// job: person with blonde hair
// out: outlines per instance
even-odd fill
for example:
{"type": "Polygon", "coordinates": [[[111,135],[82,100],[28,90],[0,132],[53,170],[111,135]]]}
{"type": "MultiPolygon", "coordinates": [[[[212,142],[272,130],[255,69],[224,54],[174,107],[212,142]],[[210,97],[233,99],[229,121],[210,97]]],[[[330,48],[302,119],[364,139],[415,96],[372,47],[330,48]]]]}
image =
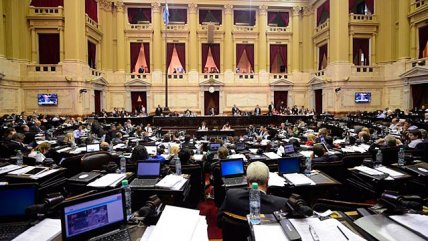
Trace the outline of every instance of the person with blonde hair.
{"type": "Polygon", "coordinates": [[[66,133],[63,140],[63,144],[72,145],[70,146],[75,145],[75,141],[74,134],[71,132],[67,132],[69,133],[66,133]]]}
{"type": "Polygon", "coordinates": [[[38,145],[34,148],[32,150],[28,155],[28,157],[35,158],[37,163],[41,163],[46,159],[45,154],[49,151],[51,146],[49,143],[45,142],[42,143],[38,145]]]}

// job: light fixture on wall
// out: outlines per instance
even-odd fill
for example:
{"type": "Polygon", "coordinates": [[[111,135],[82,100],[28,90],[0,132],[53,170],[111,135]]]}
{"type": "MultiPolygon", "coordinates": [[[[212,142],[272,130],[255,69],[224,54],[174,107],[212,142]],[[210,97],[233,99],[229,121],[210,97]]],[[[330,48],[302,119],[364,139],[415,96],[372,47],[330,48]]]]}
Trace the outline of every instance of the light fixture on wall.
{"type": "Polygon", "coordinates": [[[2,71],[0,74],[0,80],[2,80],[5,76],[5,75],[2,71]]]}
{"type": "Polygon", "coordinates": [[[337,93],[341,91],[341,88],[339,87],[335,89],[336,94],[337,93]]]}
{"type": "Polygon", "coordinates": [[[87,93],[87,89],[80,89],[79,92],[80,94],[87,93]]]}

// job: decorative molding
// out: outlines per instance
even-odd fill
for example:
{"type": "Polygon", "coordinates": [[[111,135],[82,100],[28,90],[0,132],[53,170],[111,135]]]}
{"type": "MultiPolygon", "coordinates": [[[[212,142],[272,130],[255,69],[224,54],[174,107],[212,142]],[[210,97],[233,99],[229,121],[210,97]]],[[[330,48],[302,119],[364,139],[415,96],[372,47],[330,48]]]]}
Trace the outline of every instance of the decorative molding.
{"type": "Polygon", "coordinates": [[[195,3],[190,3],[188,4],[189,14],[196,14],[197,12],[198,5],[195,3]]]}
{"type": "Polygon", "coordinates": [[[304,15],[310,15],[314,13],[314,9],[308,6],[304,6],[306,7],[303,7],[303,11],[304,15]]]}
{"type": "Polygon", "coordinates": [[[267,13],[268,7],[266,5],[263,5],[259,6],[259,15],[261,16],[265,16],[267,13]]]}
{"type": "Polygon", "coordinates": [[[124,4],[121,0],[117,0],[119,1],[115,2],[115,6],[118,12],[123,12],[124,10],[124,4]]]}
{"type": "Polygon", "coordinates": [[[93,85],[108,86],[109,83],[107,81],[104,77],[100,76],[101,77],[97,77],[90,80],[90,83],[93,85]]]}
{"type": "Polygon", "coordinates": [[[225,14],[232,14],[233,12],[233,5],[227,4],[224,6],[225,12],[225,14]]]}
{"type": "Polygon", "coordinates": [[[153,2],[151,5],[153,13],[160,13],[161,11],[161,4],[158,2],[153,2]]]}
{"type": "Polygon", "coordinates": [[[111,1],[109,0],[99,0],[100,4],[99,3],[100,7],[100,8],[104,9],[106,11],[111,11],[111,1]]]}
{"type": "Polygon", "coordinates": [[[201,87],[208,86],[224,86],[224,83],[220,81],[216,80],[212,78],[209,79],[205,81],[200,82],[199,84],[201,87]]]}
{"type": "Polygon", "coordinates": [[[301,12],[302,14],[303,8],[304,7],[296,6],[295,7],[294,6],[292,10],[293,16],[300,15],[301,12]]]}
{"type": "Polygon", "coordinates": [[[286,87],[290,86],[294,86],[294,83],[288,80],[284,79],[281,79],[277,80],[269,84],[271,86],[285,87],[288,86],[286,87]]]}
{"type": "Polygon", "coordinates": [[[406,85],[419,84],[423,84],[428,83],[428,78],[427,80],[428,74],[428,68],[419,66],[416,66],[409,70],[399,76],[400,77],[404,80],[404,84],[406,85]]]}
{"type": "Polygon", "coordinates": [[[125,83],[124,86],[127,87],[150,87],[151,85],[151,83],[144,81],[140,79],[132,79],[132,80],[125,83]]]}

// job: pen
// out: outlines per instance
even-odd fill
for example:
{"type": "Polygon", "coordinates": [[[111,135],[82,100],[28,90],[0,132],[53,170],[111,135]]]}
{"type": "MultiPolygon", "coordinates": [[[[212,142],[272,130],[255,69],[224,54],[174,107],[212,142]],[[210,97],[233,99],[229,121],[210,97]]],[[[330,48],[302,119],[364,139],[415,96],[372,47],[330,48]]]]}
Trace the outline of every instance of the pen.
{"type": "Polygon", "coordinates": [[[319,238],[313,227],[310,225],[309,226],[309,230],[312,237],[313,241],[319,241],[319,238]]]}
{"type": "Polygon", "coordinates": [[[338,225],[337,227],[342,234],[346,239],[346,240],[350,240],[349,239],[338,225]]]}

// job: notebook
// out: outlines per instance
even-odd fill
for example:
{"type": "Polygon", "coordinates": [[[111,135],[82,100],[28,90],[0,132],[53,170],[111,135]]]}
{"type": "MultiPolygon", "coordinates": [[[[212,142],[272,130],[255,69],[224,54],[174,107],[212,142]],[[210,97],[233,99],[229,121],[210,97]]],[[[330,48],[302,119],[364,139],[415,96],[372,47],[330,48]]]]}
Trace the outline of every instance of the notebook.
{"type": "Polygon", "coordinates": [[[0,240],[11,240],[29,228],[30,228],[30,223],[26,214],[26,209],[30,206],[36,204],[38,197],[37,184],[33,183],[26,183],[22,184],[18,184],[0,185],[0,198],[1,202],[0,209],[0,240]]]}
{"type": "Polygon", "coordinates": [[[299,173],[300,171],[300,159],[295,157],[291,157],[287,158],[284,158],[278,159],[278,172],[280,176],[283,176],[283,174],[295,173],[299,173]]]}
{"type": "Polygon", "coordinates": [[[223,182],[226,187],[240,186],[244,186],[247,185],[244,169],[244,165],[243,160],[242,158],[238,158],[234,159],[229,159],[221,160],[220,162],[221,174],[223,182]]]}
{"type": "Polygon", "coordinates": [[[86,151],[87,153],[100,151],[100,144],[96,143],[98,144],[87,144],[86,147],[86,151]]]}
{"type": "Polygon", "coordinates": [[[137,165],[137,178],[136,178],[131,182],[130,187],[133,188],[153,188],[158,181],[159,181],[160,173],[160,162],[158,161],[139,161],[137,165]]]}
{"type": "Polygon", "coordinates": [[[303,156],[299,153],[296,153],[296,151],[293,144],[285,144],[284,147],[284,153],[286,157],[298,157],[303,156]]]}
{"type": "Polygon", "coordinates": [[[80,240],[85,240],[92,238],[91,240],[95,240],[99,238],[106,238],[106,235],[115,240],[130,240],[128,230],[126,229],[120,229],[122,225],[126,224],[125,199],[121,189],[113,189],[111,190],[75,199],[71,201],[64,202],[61,207],[61,225],[62,241],[80,240]]]}
{"type": "Polygon", "coordinates": [[[157,155],[157,146],[145,146],[146,149],[149,155],[153,156],[157,155]]]}

